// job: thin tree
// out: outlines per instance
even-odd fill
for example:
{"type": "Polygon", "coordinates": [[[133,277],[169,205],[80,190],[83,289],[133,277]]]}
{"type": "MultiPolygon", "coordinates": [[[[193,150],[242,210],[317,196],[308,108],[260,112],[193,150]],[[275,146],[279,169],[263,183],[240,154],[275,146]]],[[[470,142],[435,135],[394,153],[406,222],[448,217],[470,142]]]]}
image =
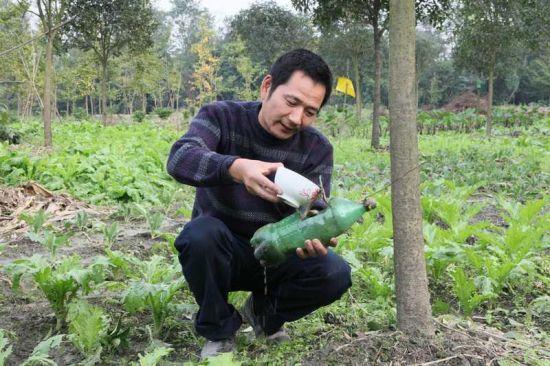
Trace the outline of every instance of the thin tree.
{"type": "Polygon", "coordinates": [[[465,69],[477,72],[485,76],[488,83],[488,106],[487,113],[486,134],[491,136],[492,124],[493,86],[495,78],[509,73],[511,68],[518,68],[521,60],[521,53],[525,48],[536,49],[548,45],[550,16],[548,1],[544,0],[462,0],[455,24],[456,43],[455,56],[458,65],[465,69]]]}
{"type": "Polygon", "coordinates": [[[459,16],[456,23],[456,41],[455,56],[458,65],[464,69],[474,71],[486,76],[488,85],[488,102],[486,128],[486,134],[491,136],[492,130],[493,87],[495,78],[504,73],[507,68],[506,64],[519,62],[518,43],[521,37],[521,28],[519,14],[520,6],[515,0],[487,0],[475,1],[465,0],[459,10],[459,16]]]}
{"type": "MultiPolygon", "coordinates": [[[[375,148],[379,148],[380,138],[380,126],[379,122],[381,101],[382,59],[382,40],[388,24],[388,12],[389,0],[292,0],[293,7],[305,12],[312,11],[315,23],[325,26],[337,21],[349,22],[357,21],[372,26],[375,61],[375,83],[373,95],[373,120],[371,146],[375,148]]],[[[418,5],[416,9],[419,15],[435,25],[440,24],[446,15],[450,0],[417,0],[418,5]]]]}
{"type": "Polygon", "coordinates": [[[85,50],[93,50],[95,55],[101,66],[102,75],[101,79],[102,121],[106,125],[108,108],[107,104],[108,84],[109,77],[108,72],[108,63],[111,57],[119,55],[127,47],[133,50],[149,48],[152,44],[152,35],[157,26],[153,13],[153,9],[149,0],[137,1],[97,0],[73,0],[69,10],[69,14],[75,14],[75,20],[69,24],[69,43],[85,50]]]}
{"type": "Polygon", "coordinates": [[[417,105],[415,69],[415,0],[391,0],[389,25],[390,45],[389,67],[390,73],[389,107],[390,113],[390,148],[391,160],[393,236],[394,244],[394,261],[398,328],[410,335],[430,336],[434,334],[428,288],[425,259],[423,249],[422,218],[420,199],[417,132],[416,127],[416,109],[417,105]]]}
{"type": "Polygon", "coordinates": [[[36,0],[36,4],[42,30],[45,34],[46,38],[44,81],[43,106],[44,146],[52,146],[52,133],[51,126],[53,91],[55,88],[54,84],[53,51],[55,38],[58,33],[61,24],[67,7],[67,1],[63,0],[36,0]]]}
{"type": "Polygon", "coordinates": [[[218,86],[221,82],[221,77],[217,76],[217,71],[220,58],[214,55],[214,32],[209,24],[208,18],[204,17],[199,20],[199,28],[200,40],[191,47],[192,52],[196,55],[197,59],[192,76],[192,87],[196,94],[195,100],[190,104],[199,107],[206,102],[211,102],[215,100],[217,93],[218,86]]]}

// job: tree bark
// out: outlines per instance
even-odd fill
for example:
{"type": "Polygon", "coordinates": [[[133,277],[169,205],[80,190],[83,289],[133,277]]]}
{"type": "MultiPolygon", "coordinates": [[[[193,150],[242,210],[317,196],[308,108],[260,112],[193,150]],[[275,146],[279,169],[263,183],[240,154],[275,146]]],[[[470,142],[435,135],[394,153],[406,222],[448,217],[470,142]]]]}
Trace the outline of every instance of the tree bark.
{"type": "Polygon", "coordinates": [[[489,137],[492,133],[492,116],[493,94],[494,72],[493,68],[491,68],[489,72],[488,85],[488,101],[486,129],[486,133],[489,137]]]}
{"type": "Polygon", "coordinates": [[[54,32],[50,30],[47,36],[45,65],[44,82],[43,112],[44,141],[44,146],[52,146],[51,114],[52,110],[52,96],[53,58],[53,48],[54,32]]]}
{"type": "Polygon", "coordinates": [[[102,102],[101,109],[102,118],[102,122],[104,126],[107,126],[107,80],[108,75],[107,64],[107,58],[103,58],[101,64],[102,62],[102,70],[101,93],[101,98],[102,102]]]}
{"type": "Polygon", "coordinates": [[[375,83],[373,101],[373,119],[372,132],[371,147],[375,149],[379,148],[380,142],[380,133],[381,131],[379,119],[380,115],[381,93],[382,62],[381,55],[381,44],[382,32],[376,24],[373,25],[374,41],[375,63],[375,83]]]}
{"type": "Polygon", "coordinates": [[[353,55],[352,60],[352,64],[354,76],[356,83],[355,87],[356,101],[356,117],[359,125],[361,124],[362,106],[362,98],[360,84],[359,60],[359,55],[353,55]]]}
{"type": "Polygon", "coordinates": [[[434,332],[431,315],[425,260],[423,248],[422,219],[420,200],[418,161],[418,146],[416,124],[415,65],[415,0],[390,0],[390,9],[390,148],[391,160],[393,237],[394,243],[394,262],[397,306],[397,319],[399,329],[410,335],[433,336],[434,332]]]}

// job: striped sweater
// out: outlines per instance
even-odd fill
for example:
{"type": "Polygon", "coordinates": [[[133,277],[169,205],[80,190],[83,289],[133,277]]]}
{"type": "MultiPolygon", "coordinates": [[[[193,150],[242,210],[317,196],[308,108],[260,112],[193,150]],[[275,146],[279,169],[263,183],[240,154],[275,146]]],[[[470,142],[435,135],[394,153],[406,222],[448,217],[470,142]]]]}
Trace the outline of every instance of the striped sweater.
{"type": "Polygon", "coordinates": [[[223,101],[203,106],[192,121],[189,130],[172,146],[167,163],[167,172],[181,183],[197,187],[193,211],[193,218],[203,215],[213,216],[223,221],[231,231],[249,239],[257,229],[266,224],[278,221],[294,212],[293,208],[283,203],[272,203],[249,193],[243,184],[235,183],[227,170],[238,157],[269,162],[282,162],[284,166],[300,173],[318,184],[321,175],[325,193],[329,194],[333,163],[333,149],[328,139],[312,127],[305,128],[288,140],[280,140],[269,134],[259,123],[258,116],[261,106],[261,102],[241,102],[223,101]]]}

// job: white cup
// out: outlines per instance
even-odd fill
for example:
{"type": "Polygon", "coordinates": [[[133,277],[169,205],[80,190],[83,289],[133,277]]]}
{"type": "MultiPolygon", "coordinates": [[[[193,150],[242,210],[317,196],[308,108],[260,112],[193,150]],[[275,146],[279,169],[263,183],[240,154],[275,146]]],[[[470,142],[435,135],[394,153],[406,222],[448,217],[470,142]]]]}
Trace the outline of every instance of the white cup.
{"type": "Polygon", "coordinates": [[[297,208],[315,199],[320,190],[320,187],[305,177],[291,170],[284,167],[279,167],[276,172],[274,182],[282,189],[283,193],[278,195],[284,202],[293,207],[297,208]]]}

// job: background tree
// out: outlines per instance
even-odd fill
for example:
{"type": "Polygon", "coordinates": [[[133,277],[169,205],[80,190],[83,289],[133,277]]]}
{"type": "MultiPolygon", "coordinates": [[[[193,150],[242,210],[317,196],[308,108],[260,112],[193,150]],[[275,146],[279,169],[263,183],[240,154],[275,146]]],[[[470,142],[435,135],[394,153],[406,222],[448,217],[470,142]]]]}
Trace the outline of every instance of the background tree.
{"type": "Polygon", "coordinates": [[[252,60],[248,57],[245,44],[238,35],[236,38],[224,45],[221,57],[221,69],[226,72],[222,76],[223,91],[228,94],[230,99],[250,100],[254,100],[258,99],[257,89],[254,84],[259,75],[260,68],[253,64],[252,60]]]}
{"type": "Polygon", "coordinates": [[[509,0],[484,0],[478,1],[464,0],[459,9],[456,25],[456,45],[455,52],[456,62],[461,68],[479,73],[487,77],[488,87],[488,103],[486,133],[490,136],[492,129],[493,84],[495,77],[519,62],[518,47],[523,35],[524,28],[522,23],[520,2],[509,0]]]}
{"type": "Polygon", "coordinates": [[[390,56],[389,60],[390,74],[390,97],[389,101],[390,117],[390,134],[391,178],[393,183],[391,188],[393,228],[395,279],[398,328],[411,335],[430,336],[434,334],[428,288],[422,229],[422,216],[420,204],[420,196],[418,156],[418,145],[416,127],[416,112],[417,106],[415,68],[415,13],[413,0],[390,0],[390,56]]]}
{"type": "MultiPolygon", "coordinates": [[[[38,99],[42,110],[42,101],[40,95],[38,81],[40,73],[40,64],[41,56],[37,49],[37,42],[31,42],[10,52],[3,51],[0,57],[0,96],[5,106],[16,109],[18,114],[24,116],[30,116],[34,103],[38,99]]],[[[33,37],[31,28],[25,18],[29,4],[23,3],[1,2],[0,7],[0,50],[11,50],[21,43],[29,41],[33,37]]]]}
{"type": "Polygon", "coordinates": [[[444,51],[444,44],[441,36],[430,29],[416,31],[416,50],[415,54],[416,72],[416,93],[420,103],[421,99],[428,100],[432,105],[438,102],[441,97],[440,86],[438,80],[433,74],[433,69],[435,65],[439,60],[444,51]],[[424,89],[427,96],[423,97],[420,92],[420,83],[424,80],[425,89],[424,89]]]}
{"type": "Polygon", "coordinates": [[[367,26],[361,23],[351,22],[337,22],[323,29],[322,36],[320,40],[320,52],[331,66],[333,71],[338,75],[345,75],[350,78],[350,72],[355,85],[356,101],[356,114],[358,121],[360,121],[362,112],[363,102],[362,81],[366,62],[369,54],[372,54],[372,35],[367,26]],[[350,65],[348,60],[351,60],[351,70],[348,69],[350,65]]]}
{"type": "Polygon", "coordinates": [[[144,49],[150,47],[153,41],[151,37],[157,26],[149,0],[137,1],[95,0],[74,0],[68,12],[75,15],[75,20],[69,23],[69,35],[72,44],[85,50],[92,49],[101,66],[102,74],[101,82],[102,114],[103,123],[106,124],[107,118],[108,62],[111,57],[119,55],[126,46],[131,50],[144,49]]]}
{"type": "Polygon", "coordinates": [[[537,96],[542,101],[546,100],[550,105],[550,50],[548,50],[531,61],[525,71],[526,78],[525,83],[528,84],[528,90],[530,90],[532,94],[537,96]]]}
{"type": "Polygon", "coordinates": [[[58,64],[57,69],[58,79],[57,77],[58,95],[65,103],[65,115],[68,116],[72,106],[74,112],[75,102],[78,96],[78,90],[77,92],[78,84],[77,82],[78,78],[78,70],[76,66],[77,57],[73,57],[68,53],[60,55],[57,61],[58,64]]]}
{"type": "Polygon", "coordinates": [[[41,28],[46,38],[45,58],[44,81],[43,106],[44,146],[52,146],[52,141],[51,121],[53,103],[53,92],[55,89],[53,62],[53,51],[55,38],[57,35],[67,8],[68,1],[64,0],[36,0],[37,14],[40,20],[41,28]]]}
{"type": "Polygon", "coordinates": [[[135,71],[133,80],[131,84],[133,86],[135,93],[141,97],[141,109],[143,113],[147,113],[147,95],[154,90],[160,76],[159,70],[160,68],[160,61],[156,54],[150,50],[147,52],[141,53],[139,57],[134,57],[135,63],[135,71]]]}
{"type": "Polygon", "coordinates": [[[381,41],[384,33],[387,28],[387,17],[389,0],[363,0],[343,1],[321,0],[292,0],[293,5],[298,9],[305,12],[312,11],[315,22],[325,28],[336,21],[356,23],[357,22],[362,22],[371,26],[372,30],[375,64],[375,81],[373,97],[373,123],[371,139],[371,145],[374,149],[379,147],[380,133],[380,126],[379,122],[381,99],[381,89],[382,67],[381,41]]]}
{"type": "MultiPolygon", "coordinates": [[[[388,14],[389,0],[292,0],[292,4],[300,11],[312,12],[315,23],[325,27],[337,21],[348,22],[361,22],[372,27],[375,62],[375,81],[373,101],[373,120],[371,144],[373,148],[379,148],[380,132],[380,126],[379,122],[381,99],[382,59],[381,45],[383,36],[388,24],[388,14]]],[[[446,10],[449,6],[450,0],[437,1],[433,0],[417,0],[417,10],[420,18],[426,19],[434,24],[440,24],[444,18],[446,10]]]]}
{"type": "Polygon", "coordinates": [[[176,93],[177,97],[175,101],[177,110],[180,106],[179,102],[181,98],[189,100],[192,96],[191,78],[196,60],[196,55],[191,51],[191,47],[199,41],[199,37],[198,26],[200,18],[207,15],[207,11],[200,6],[197,0],[172,0],[173,7],[169,15],[170,15],[174,23],[174,31],[172,41],[175,62],[174,67],[178,69],[179,77],[177,81],[176,93]]]}
{"type": "Polygon", "coordinates": [[[272,2],[255,3],[248,8],[241,11],[229,21],[229,33],[232,38],[238,35],[245,44],[249,56],[254,64],[261,68],[259,75],[263,75],[268,72],[271,65],[281,54],[295,48],[317,48],[313,38],[315,33],[309,20],[302,16],[296,15],[272,2]]]}
{"type": "Polygon", "coordinates": [[[214,48],[214,32],[210,27],[208,18],[204,17],[199,20],[199,30],[200,38],[199,42],[193,45],[191,49],[197,58],[192,77],[192,83],[195,94],[194,104],[197,108],[207,102],[211,102],[215,100],[217,92],[217,88],[221,80],[217,74],[217,70],[219,62],[219,58],[213,54],[214,48]]]}

